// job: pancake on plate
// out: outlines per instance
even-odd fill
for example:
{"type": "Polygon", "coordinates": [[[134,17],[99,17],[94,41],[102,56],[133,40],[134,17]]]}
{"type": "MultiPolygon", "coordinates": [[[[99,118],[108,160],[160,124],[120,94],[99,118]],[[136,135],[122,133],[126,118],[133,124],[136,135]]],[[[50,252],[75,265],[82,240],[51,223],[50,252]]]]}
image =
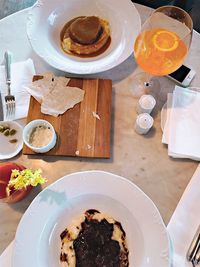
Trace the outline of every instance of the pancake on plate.
{"type": "Polygon", "coordinates": [[[99,51],[104,52],[103,47],[107,48],[107,43],[109,47],[110,39],[110,27],[109,22],[105,20],[95,16],[80,16],[69,21],[64,27],[61,33],[61,45],[64,51],[69,54],[73,54],[85,56],[90,56],[98,54],[99,51]]]}
{"type": "Polygon", "coordinates": [[[60,236],[62,244],[61,247],[60,261],[62,267],[128,267],[129,263],[128,254],[129,254],[126,242],[126,234],[122,227],[121,223],[116,221],[110,216],[93,209],[88,210],[75,221],[73,222],[71,226],[67,228],[62,232],[60,236]]]}

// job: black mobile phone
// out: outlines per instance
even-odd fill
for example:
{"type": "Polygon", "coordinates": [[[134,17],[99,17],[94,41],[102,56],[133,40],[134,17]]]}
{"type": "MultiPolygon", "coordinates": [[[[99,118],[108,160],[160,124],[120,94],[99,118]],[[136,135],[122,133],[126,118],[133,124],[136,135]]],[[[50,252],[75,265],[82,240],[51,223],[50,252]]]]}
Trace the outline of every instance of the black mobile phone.
{"type": "Polygon", "coordinates": [[[184,87],[188,87],[190,84],[196,73],[195,71],[188,67],[184,65],[182,65],[179,69],[172,73],[167,76],[167,77],[171,79],[180,85],[184,87]]]}

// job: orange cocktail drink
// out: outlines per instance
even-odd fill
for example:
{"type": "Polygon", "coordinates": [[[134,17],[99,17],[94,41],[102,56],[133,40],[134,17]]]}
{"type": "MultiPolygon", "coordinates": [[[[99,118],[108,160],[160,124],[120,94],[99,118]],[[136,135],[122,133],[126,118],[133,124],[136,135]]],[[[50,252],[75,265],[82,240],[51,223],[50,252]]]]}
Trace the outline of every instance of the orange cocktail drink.
{"type": "Polygon", "coordinates": [[[184,42],[176,33],[163,28],[154,28],[141,32],[137,38],[134,46],[135,58],[139,66],[146,72],[153,75],[160,76],[166,75],[171,73],[178,69],[182,64],[187,54],[188,50],[187,46],[184,42]]]}

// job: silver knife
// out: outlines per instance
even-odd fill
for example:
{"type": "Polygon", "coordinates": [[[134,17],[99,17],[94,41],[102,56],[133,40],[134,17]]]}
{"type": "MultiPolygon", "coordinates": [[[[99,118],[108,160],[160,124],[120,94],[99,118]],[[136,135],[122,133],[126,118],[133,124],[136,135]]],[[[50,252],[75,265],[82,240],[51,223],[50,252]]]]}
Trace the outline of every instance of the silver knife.
{"type": "Polygon", "coordinates": [[[200,263],[200,245],[194,259],[194,264],[199,265],[200,263]]]}
{"type": "Polygon", "coordinates": [[[197,252],[198,252],[200,245],[200,226],[199,226],[194,236],[189,248],[186,256],[188,261],[193,261],[197,252]]]}
{"type": "Polygon", "coordinates": [[[0,92],[0,121],[3,121],[4,119],[3,108],[3,104],[2,100],[1,91],[0,92]]]}

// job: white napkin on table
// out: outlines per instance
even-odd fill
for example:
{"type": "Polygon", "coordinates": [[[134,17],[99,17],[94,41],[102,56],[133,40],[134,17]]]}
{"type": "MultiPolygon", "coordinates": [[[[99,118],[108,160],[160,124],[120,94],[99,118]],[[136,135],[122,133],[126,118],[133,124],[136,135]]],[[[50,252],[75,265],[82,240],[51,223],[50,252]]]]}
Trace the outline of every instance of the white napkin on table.
{"type": "MultiPolygon", "coordinates": [[[[167,145],[169,144],[170,128],[170,119],[172,107],[173,95],[172,93],[169,93],[167,97],[167,101],[166,116],[167,116],[166,121],[164,127],[163,135],[162,138],[162,142],[163,144],[167,144],[167,145]]],[[[171,152],[170,151],[170,156],[174,157],[175,158],[186,158],[189,156],[185,155],[178,154],[171,152]]],[[[193,159],[192,156],[191,159],[193,159]]],[[[169,152],[168,153],[169,155],[169,152]]]]}
{"type": "Polygon", "coordinates": [[[165,126],[163,135],[162,142],[168,144],[168,152],[169,156],[181,158],[190,158],[194,160],[200,160],[200,116],[199,112],[200,102],[200,93],[196,91],[176,86],[173,95],[169,94],[167,104],[167,118],[165,126]]]}
{"type": "Polygon", "coordinates": [[[170,123],[170,115],[172,107],[173,94],[172,93],[168,93],[167,98],[166,114],[166,119],[163,132],[162,141],[163,144],[167,144],[169,143],[169,139],[170,123]]]}
{"type": "MultiPolygon", "coordinates": [[[[16,107],[14,120],[17,119],[24,118],[27,116],[29,104],[30,96],[26,90],[25,90],[24,86],[30,83],[32,80],[33,75],[35,75],[35,70],[33,62],[30,58],[27,60],[22,62],[12,63],[11,66],[11,93],[15,96],[16,102],[16,107]]],[[[5,68],[2,64],[0,67],[0,89],[2,96],[3,105],[4,113],[4,118],[5,120],[6,109],[4,96],[7,95],[7,89],[5,75],[5,68]]]]}
{"type": "Polygon", "coordinates": [[[199,215],[200,207],[200,165],[199,165],[188,185],[167,227],[170,237],[172,241],[173,251],[173,267],[192,267],[191,262],[187,262],[186,255],[188,249],[197,229],[200,224],[200,219],[199,215]]]}

